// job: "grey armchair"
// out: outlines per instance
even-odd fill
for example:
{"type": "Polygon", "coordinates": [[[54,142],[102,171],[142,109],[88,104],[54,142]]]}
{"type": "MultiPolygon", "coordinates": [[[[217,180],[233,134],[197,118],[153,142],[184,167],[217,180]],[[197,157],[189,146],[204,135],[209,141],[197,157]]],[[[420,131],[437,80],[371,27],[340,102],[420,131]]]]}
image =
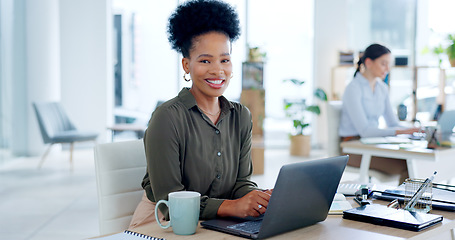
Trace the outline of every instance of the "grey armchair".
{"type": "Polygon", "coordinates": [[[50,143],[50,144],[45,153],[44,153],[38,166],[39,169],[42,165],[52,146],[57,143],[70,143],[70,159],[71,169],[73,169],[73,164],[72,157],[75,142],[86,141],[96,141],[98,133],[90,131],[79,131],[70,120],[59,102],[43,102],[41,103],[33,103],[34,108],[44,143],[46,144],[50,143]]]}

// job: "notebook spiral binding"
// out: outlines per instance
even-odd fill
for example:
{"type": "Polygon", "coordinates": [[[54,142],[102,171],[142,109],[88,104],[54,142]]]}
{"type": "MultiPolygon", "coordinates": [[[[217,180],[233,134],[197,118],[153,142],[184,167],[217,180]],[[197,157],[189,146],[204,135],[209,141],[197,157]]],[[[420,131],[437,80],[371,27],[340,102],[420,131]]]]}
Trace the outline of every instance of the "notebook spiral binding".
{"type": "Polygon", "coordinates": [[[160,238],[154,237],[149,236],[135,232],[129,231],[130,230],[125,230],[124,233],[127,234],[133,235],[136,236],[149,240],[165,240],[164,238],[160,238]]]}

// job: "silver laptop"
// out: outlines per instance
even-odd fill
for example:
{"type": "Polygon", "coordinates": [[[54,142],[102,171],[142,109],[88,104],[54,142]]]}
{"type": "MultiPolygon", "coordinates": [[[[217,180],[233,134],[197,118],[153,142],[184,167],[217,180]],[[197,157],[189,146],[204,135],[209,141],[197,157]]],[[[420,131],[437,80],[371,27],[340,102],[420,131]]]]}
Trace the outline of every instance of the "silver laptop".
{"type": "Polygon", "coordinates": [[[438,131],[441,131],[437,134],[439,142],[440,141],[450,141],[453,136],[453,132],[455,125],[455,110],[448,110],[450,111],[446,111],[442,112],[438,120],[438,131]]]}
{"type": "Polygon", "coordinates": [[[348,156],[339,156],[330,158],[306,161],[285,165],[281,168],[271,197],[265,214],[259,218],[253,219],[229,218],[218,218],[201,222],[203,227],[248,238],[259,239],[272,236],[314,224],[325,220],[332,202],[342,175],[348,160],[348,156]]]}
{"type": "Polygon", "coordinates": [[[455,110],[449,110],[443,112],[438,120],[438,124],[442,133],[452,133],[455,126],[455,110]]]}

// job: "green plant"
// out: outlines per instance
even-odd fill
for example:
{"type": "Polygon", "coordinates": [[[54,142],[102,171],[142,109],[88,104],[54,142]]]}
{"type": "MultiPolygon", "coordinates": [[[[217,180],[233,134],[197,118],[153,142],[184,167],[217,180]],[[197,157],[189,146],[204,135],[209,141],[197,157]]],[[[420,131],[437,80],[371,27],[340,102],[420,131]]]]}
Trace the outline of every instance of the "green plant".
{"type": "Polygon", "coordinates": [[[443,46],[440,43],[439,45],[431,49],[427,46],[422,50],[422,54],[427,54],[431,52],[433,54],[437,56],[438,60],[438,66],[441,67],[443,55],[445,51],[444,50],[443,46]]]}
{"type": "Polygon", "coordinates": [[[431,53],[437,56],[439,61],[438,66],[441,67],[442,62],[444,54],[448,54],[447,55],[452,66],[453,67],[455,67],[455,34],[448,34],[447,37],[447,42],[444,42],[444,47],[442,43],[430,49],[431,48],[427,46],[422,49],[422,54],[426,54],[431,53]]]}
{"type": "Polygon", "coordinates": [[[451,60],[455,59],[455,34],[448,34],[448,40],[450,41],[449,43],[450,45],[446,48],[446,52],[450,60],[451,60]]]}
{"type": "Polygon", "coordinates": [[[262,50],[258,47],[249,47],[248,61],[253,62],[262,62],[266,57],[266,53],[261,51],[262,50]]]}
{"type": "MultiPolygon", "coordinates": [[[[303,130],[311,125],[305,119],[305,112],[310,112],[319,115],[320,113],[320,109],[318,105],[306,105],[306,99],[299,99],[301,100],[289,101],[285,100],[284,107],[285,112],[287,117],[291,118],[293,122],[293,125],[296,135],[303,135],[303,130]]],[[[313,94],[316,98],[322,101],[327,101],[327,96],[324,90],[318,87],[313,94]]],[[[282,82],[290,82],[296,86],[300,86],[304,84],[304,82],[296,79],[286,79],[282,82]]]]}

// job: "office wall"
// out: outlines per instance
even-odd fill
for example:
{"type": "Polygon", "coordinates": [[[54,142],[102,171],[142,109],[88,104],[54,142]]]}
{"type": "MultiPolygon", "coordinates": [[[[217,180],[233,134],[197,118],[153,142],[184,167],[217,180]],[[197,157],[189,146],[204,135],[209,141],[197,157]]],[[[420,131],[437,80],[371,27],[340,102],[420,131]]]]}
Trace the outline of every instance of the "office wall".
{"type": "Polygon", "coordinates": [[[176,95],[181,88],[180,83],[184,82],[182,77],[181,56],[172,50],[167,38],[167,28],[168,18],[177,5],[177,1],[143,0],[129,1],[131,0],[112,0],[112,6],[114,13],[122,16],[122,30],[121,34],[122,40],[122,109],[135,113],[139,116],[147,119],[138,119],[139,123],[147,122],[158,101],[164,101],[176,96],[176,95]]]}
{"type": "Polygon", "coordinates": [[[40,0],[42,1],[26,0],[26,7],[26,76],[27,82],[26,89],[27,95],[25,109],[27,109],[28,123],[28,134],[25,142],[29,142],[26,148],[27,155],[37,155],[41,153],[44,146],[35,114],[32,105],[33,102],[46,101],[60,101],[60,62],[59,33],[59,18],[58,0],[40,0]]]}
{"type": "MultiPolygon", "coordinates": [[[[16,1],[9,1],[9,6],[12,15],[7,19],[12,21],[10,22],[2,22],[2,32],[7,29],[3,27],[9,25],[12,31],[6,32],[12,35],[2,36],[2,45],[5,47],[11,47],[11,53],[5,52],[5,55],[2,55],[3,63],[9,62],[11,64],[3,64],[2,72],[10,74],[3,75],[2,81],[10,84],[11,90],[11,108],[4,113],[9,116],[10,122],[5,123],[11,128],[11,133],[12,133],[9,145],[14,154],[23,155],[27,149],[28,114],[26,104],[27,94],[24,86],[26,86],[26,65],[22,63],[26,62],[25,47],[25,0],[18,0],[16,1]]],[[[6,4],[8,1],[2,1],[2,9],[7,6],[6,4]]],[[[2,14],[2,18],[8,16],[2,14]]]]}
{"type": "Polygon", "coordinates": [[[79,129],[94,130],[100,132],[98,142],[105,142],[109,137],[109,133],[106,128],[107,124],[112,123],[113,94],[112,43],[112,25],[111,4],[111,0],[80,0],[76,1],[70,0],[60,0],[60,43],[61,51],[60,55],[61,63],[61,102],[79,129]]]}
{"type": "Polygon", "coordinates": [[[4,148],[8,148],[8,141],[11,137],[11,128],[9,124],[11,123],[11,96],[12,88],[11,84],[12,74],[13,37],[13,27],[11,23],[13,22],[13,0],[0,0],[0,149],[4,148]]]}
{"type": "Polygon", "coordinates": [[[2,23],[2,33],[7,32],[3,38],[2,47],[8,49],[2,57],[2,83],[11,91],[11,95],[2,98],[2,103],[11,106],[3,112],[7,117],[10,136],[8,143],[13,155],[24,156],[39,154],[43,145],[34,113],[31,105],[33,101],[54,100],[58,98],[58,79],[59,75],[58,42],[58,15],[57,0],[32,1],[28,0],[19,0],[15,1],[2,1],[2,7],[8,7],[11,14],[7,21],[2,23]]]}
{"type": "MultiPolygon", "coordinates": [[[[331,83],[331,68],[338,65],[338,51],[345,50],[348,45],[348,10],[347,8],[349,0],[319,0],[315,1],[314,24],[314,56],[314,86],[322,88],[330,95],[331,83]]],[[[324,104],[321,114],[317,119],[313,119],[313,125],[316,126],[317,130],[313,136],[314,139],[313,144],[320,145],[323,147],[327,147],[327,122],[326,107],[324,104]]]]}
{"type": "MultiPolygon", "coordinates": [[[[2,96],[2,105],[11,104],[10,108],[1,111],[11,120],[5,124],[10,127],[11,137],[7,140],[12,153],[17,156],[23,156],[42,155],[45,147],[42,140],[35,114],[32,107],[32,102],[39,101],[61,101],[70,116],[79,128],[95,130],[101,133],[100,142],[106,141],[108,133],[106,127],[112,115],[112,92],[111,35],[111,23],[110,0],[102,1],[43,0],[39,1],[31,0],[18,0],[14,1],[2,0],[2,10],[10,10],[11,14],[7,21],[2,21],[2,33],[9,33],[2,36],[2,49],[9,49],[2,54],[2,86],[7,86],[11,91],[10,97],[2,96]]],[[[9,17],[2,14],[2,19],[9,17]]]]}

